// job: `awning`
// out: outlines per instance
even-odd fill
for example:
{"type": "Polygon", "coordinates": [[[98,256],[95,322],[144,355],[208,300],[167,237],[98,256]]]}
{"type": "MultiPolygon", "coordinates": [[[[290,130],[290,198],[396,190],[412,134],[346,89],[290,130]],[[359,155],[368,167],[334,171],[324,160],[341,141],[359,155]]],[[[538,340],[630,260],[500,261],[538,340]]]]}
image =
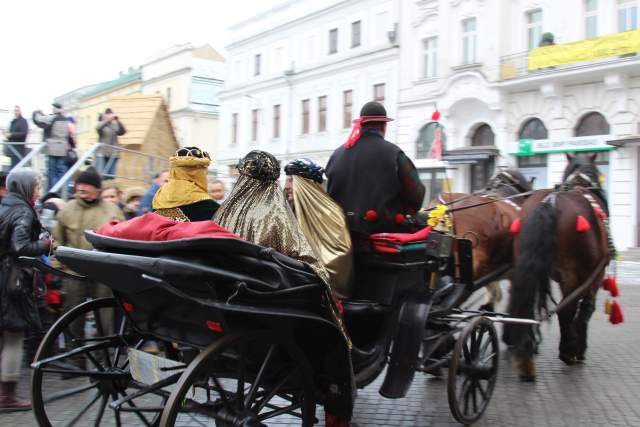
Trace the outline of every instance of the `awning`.
{"type": "Polygon", "coordinates": [[[637,136],[631,136],[607,141],[606,143],[609,145],[616,147],[621,147],[640,146],[640,136],[636,135],[637,136]]]}
{"type": "Polygon", "coordinates": [[[452,164],[472,164],[491,159],[499,154],[498,148],[494,146],[477,146],[475,147],[466,147],[448,150],[443,153],[442,160],[452,164]]]}

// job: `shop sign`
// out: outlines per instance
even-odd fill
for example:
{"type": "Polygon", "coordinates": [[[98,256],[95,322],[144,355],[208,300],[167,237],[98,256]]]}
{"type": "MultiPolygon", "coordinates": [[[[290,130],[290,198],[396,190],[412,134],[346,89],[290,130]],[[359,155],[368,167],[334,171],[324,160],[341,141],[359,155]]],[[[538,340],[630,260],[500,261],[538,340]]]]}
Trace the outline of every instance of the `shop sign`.
{"type": "Polygon", "coordinates": [[[610,150],[614,148],[606,143],[609,136],[590,136],[588,137],[577,137],[561,139],[547,139],[543,140],[521,139],[518,142],[518,151],[511,154],[519,156],[526,156],[538,154],[583,151],[595,151],[610,150]]]}

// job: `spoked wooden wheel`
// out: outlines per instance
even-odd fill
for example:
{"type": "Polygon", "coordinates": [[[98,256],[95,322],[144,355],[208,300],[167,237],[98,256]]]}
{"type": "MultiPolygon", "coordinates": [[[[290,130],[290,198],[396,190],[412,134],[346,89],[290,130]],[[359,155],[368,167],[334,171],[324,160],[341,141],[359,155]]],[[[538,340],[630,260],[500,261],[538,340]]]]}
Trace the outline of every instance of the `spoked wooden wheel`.
{"type": "Polygon", "coordinates": [[[499,344],[496,330],[491,321],[483,317],[477,317],[466,326],[460,335],[455,345],[449,366],[448,381],[448,400],[450,409],[455,419],[464,424],[470,424],[478,420],[486,410],[494,389],[497,378],[499,359],[499,344]]]}
{"type": "Polygon", "coordinates": [[[89,301],[79,305],[62,316],[46,334],[38,349],[34,360],[31,385],[34,414],[39,426],[76,425],[98,425],[116,420],[114,424],[156,425],[168,393],[145,395],[143,399],[128,400],[122,410],[116,411],[107,405],[138,390],[140,386],[133,381],[130,373],[126,347],[142,343],[142,337],[130,331],[125,318],[115,332],[113,325],[106,325],[117,305],[115,298],[102,298],[89,301]],[[77,412],[68,412],[72,408],[79,407],[77,412]],[[84,320],[84,328],[79,324],[78,320],[84,320]],[[83,403],[78,407],[78,400],[83,403]]]}
{"type": "Polygon", "coordinates": [[[304,355],[298,347],[286,339],[272,334],[232,334],[219,339],[196,357],[184,372],[170,396],[160,422],[160,426],[213,425],[220,427],[254,427],[298,423],[305,427],[313,426],[315,419],[315,404],[311,370],[304,355]]]}

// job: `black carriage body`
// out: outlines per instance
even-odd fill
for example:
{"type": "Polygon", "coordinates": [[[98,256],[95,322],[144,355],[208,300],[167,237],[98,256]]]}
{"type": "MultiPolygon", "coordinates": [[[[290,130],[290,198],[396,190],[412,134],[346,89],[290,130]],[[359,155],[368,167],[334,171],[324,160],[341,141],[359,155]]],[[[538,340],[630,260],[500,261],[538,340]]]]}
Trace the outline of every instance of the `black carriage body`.
{"type": "Polygon", "coordinates": [[[225,335],[261,331],[285,336],[301,348],[311,365],[319,387],[337,389],[345,407],[351,408],[354,394],[349,351],[342,333],[329,317],[322,284],[306,265],[268,249],[235,239],[190,239],[162,242],[139,242],[105,237],[87,231],[87,239],[99,250],[91,251],[60,247],[55,252],[59,260],[78,273],[111,288],[133,326],[139,332],[166,341],[173,341],[203,349],[225,335]]]}
{"type": "Polygon", "coordinates": [[[338,414],[348,418],[353,406],[354,386],[363,387],[375,379],[388,363],[388,370],[381,392],[385,397],[398,398],[405,395],[413,379],[425,332],[434,312],[440,309],[446,311],[462,302],[473,291],[470,243],[432,232],[424,249],[393,254],[360,253],[355,257],[356,283],[354,299],[344,301],[346,326],[354,344],[351,355],[341,330],[330,318],[322,283],[305,264],[268,249],[241,240],[222,238],[198,238],[161,242],[142,242],[106,237],[87,231],[87,238],[97,250],[91,251],[60,247],[55,252],[59,260],[78,273],[110,287],[134,327],[140,333],[202,349],[230,334],[263,332],[286,337],[302,349],[311,366],[320,402],[334,401],[333,408],[342,407],[338,414]],[[450,276],[452,280],[443,282],[442,276],[450,276]]]}

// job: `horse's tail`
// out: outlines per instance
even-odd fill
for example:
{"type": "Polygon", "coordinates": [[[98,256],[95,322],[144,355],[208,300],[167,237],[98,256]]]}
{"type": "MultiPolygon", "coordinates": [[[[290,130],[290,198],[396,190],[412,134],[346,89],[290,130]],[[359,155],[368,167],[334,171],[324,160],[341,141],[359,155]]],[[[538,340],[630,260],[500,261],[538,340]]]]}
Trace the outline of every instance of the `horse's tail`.
{"type": "Polygon", "coordinates": [[[554,200],[545,199],[537,205],[524,223],[520,236],[520,252],[516,259],[512,276],[512,292],[509,310],[511,314],[520,317],[533,318],[535,305],[539,314],[547,308],[547,301],[551,294],[550,283],[550,278],[553,268],[556,245],[556,227],[557,215],[554,200]]]}

